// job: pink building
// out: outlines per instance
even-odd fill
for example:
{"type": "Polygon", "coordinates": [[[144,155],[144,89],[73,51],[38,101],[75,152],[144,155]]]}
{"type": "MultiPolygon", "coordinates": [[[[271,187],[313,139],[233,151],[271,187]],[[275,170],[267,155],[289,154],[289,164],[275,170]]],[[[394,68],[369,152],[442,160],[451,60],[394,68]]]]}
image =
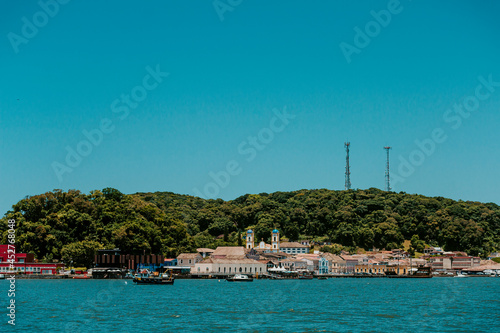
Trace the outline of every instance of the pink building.
{"type": "Polygon", "coordinates": [[[12,254],[12,245],[9,252],[9,245],[0,245],[0,274],[12,273],[13,271],[10,269],[12,264],[15,273],[28,274],[57,274],[57,270],[64,269],[64,264],[56,263],[41,263],[35,262],[34,254],[28,253],[15,253],[14,263],[8,262],[9,254],[12,254]]]}

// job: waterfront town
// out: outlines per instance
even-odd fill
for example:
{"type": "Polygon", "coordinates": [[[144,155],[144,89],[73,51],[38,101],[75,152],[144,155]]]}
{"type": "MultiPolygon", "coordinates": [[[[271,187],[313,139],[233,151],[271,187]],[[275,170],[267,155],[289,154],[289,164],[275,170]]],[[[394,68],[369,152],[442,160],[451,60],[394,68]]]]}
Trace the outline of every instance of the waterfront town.
{"type": "MultiPolygon", "coordinates": [[[[247,230],[245,237],[246,246],[220,246],[215,249],[199,248],[193,253],[181,253],[175,258],[166,258],[161,255],[134,255],[121,253],[119,249],[97,251],[93,267],[73,268],[70,263],[55,262],[47,263],[37,261],[32,253],[16,253],[14,264],[14,273],[21,278],[56,278],[60,277],[87,278],[122,278],[141,272],[155,274],[160,271],[170,270],[176,278],[225,278],[239,274],[264,279],[347,277],[383,277],[390,276],[409,277],[424,266],[435,277],[475,277],[500,276],[499,253],[491,253],[486,261],[459,251],[445,251],[439,247],[426,247],[421,255],[413,257],[403,249],[380,250],[376,249],[354,254],[343,251],[337,254],[315,250],[319,246],[328,244],[319,244],[306,240],[290,242],[280,240],[280,232],[275,228],[271,233],[271,245],[262,241],[256,242],[253,230],[247,230]]],[[[0,245],[0,277],[13,273],[10,269],[12,263],[7,260],[7,245],[0,245]]]]}

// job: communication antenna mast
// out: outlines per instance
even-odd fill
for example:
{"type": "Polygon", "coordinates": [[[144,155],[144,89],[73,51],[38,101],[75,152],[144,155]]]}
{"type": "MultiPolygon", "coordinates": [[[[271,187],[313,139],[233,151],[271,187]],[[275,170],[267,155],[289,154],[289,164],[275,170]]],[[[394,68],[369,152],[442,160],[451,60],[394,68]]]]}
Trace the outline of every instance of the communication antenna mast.
{"type": "Polygon", "coordinates": [[[385,179],[385,190],[387,191],[391,191],[392,188],[390,186],[390,172],[389,155],[389,151],[393,148],[388,146],[387,146],[383,148],[386,150],[387,156],[386,166],[385,179]]]}
{"type": "Polygon", "coordinates": [[[350,142],[346,142],[345,141],[344,146],[346,150],[346,161],[345,180],[345,190],[347,190],[351,189],[350,173],[349,158],[349,154],[350,142]]]}

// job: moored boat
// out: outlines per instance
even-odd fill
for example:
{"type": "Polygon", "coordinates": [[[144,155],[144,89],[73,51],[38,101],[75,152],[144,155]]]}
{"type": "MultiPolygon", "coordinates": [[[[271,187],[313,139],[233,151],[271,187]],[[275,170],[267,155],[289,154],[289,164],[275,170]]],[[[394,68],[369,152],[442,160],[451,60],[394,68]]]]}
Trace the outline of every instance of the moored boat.
{"type": "Polygon", "coordinates": [[[431,269],[430,267],[426,267],[420,266],[422,267],[418,267],[417,271],[407,275],[400,275],[394,270],[386,271],[385,273],[387,278],[432,278],[431,269]]]}
{"type": "Polygon", "coordinates": [[[171,270],[169,274],[165,273],[164,274],[160,274],[160,276],[155,276],[152,274],[148,273],[138,274],[134,277],[133,282],[137,284],[145,284],[166,285],[173,285],[175,280],[173,276],[171,270]]]}
{"type": "Polygon", "coordinates": [[[235,276],[226,278],[226,281],[231,282],[252,282],[253,280],[253,278],[246,276],[248,275],[236,274],[235,276]]]}

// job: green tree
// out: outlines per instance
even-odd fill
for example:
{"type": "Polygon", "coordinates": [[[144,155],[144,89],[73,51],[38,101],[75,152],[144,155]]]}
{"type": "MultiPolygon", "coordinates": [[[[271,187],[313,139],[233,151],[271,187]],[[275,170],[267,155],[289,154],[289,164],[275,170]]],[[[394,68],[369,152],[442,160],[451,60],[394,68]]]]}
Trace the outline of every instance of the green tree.
{"type": "Polygon", "coordinates": [[[61,250],[62,260],[68,264],[73,261],[74,265],[82,265],[88,268],[91,267],[97,250],[103,249],[103,244],[93,241],[79,241],[63,246],[61,250]]]}

